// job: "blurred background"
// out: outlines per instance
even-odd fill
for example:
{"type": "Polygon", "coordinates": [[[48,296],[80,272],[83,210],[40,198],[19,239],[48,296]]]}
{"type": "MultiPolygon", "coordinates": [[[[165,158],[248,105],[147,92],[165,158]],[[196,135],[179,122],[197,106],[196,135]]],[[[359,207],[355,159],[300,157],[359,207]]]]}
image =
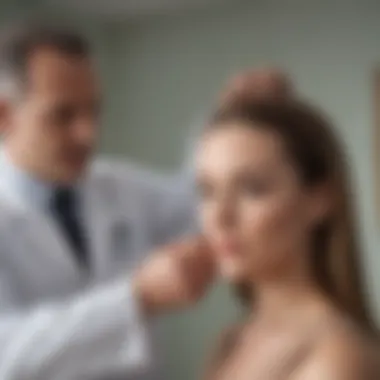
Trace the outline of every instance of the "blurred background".
{"type": "MultiPolygon", "coordinates": [[[[376,0],[251,0],[247,1],[227,0],[1,0],[0,16],[2,23],[23,16],[36,15],[72,26],[83,31],[93,43],[105,91],[105,106],[102,130],[101,151],[108,154],[121,155],[160,169],[179,169],[186,161],[191,150],[191,138],[200,127],[219,89],[230,75],[249,67],[271,65],[280,67],[289,72],[301,93],[327,110],[338,126],[352,160],[362,238],[366,254],[369,288],[376,311],[380,317],[380,276],[379,231],[374,204],[374,120],[373,73],[380,60],[380,2],[376,0]]],[[[206,354],[218,333],[236,314],[238,309],[226,288],[221,285],[195,310],[185,315],[171,316],[164,320],[164,333],[170,336],[171,343],[168,347],[170,378],[185,380],[197,378],[206,354]]]]}

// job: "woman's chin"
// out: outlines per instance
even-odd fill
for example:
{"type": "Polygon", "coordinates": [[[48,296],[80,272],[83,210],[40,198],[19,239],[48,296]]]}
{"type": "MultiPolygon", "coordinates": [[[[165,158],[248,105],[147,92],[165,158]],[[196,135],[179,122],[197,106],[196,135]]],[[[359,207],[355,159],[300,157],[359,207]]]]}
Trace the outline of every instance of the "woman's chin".
{"type": "Polygon", "coordinates": [[[242,265],[238,265],[238,263],[226,262],[223,262],[219,263],[219,271],[222,278],[228,282],[237,283],[245,279],[246,278],[246,274],[244,269],[242,265]]]}

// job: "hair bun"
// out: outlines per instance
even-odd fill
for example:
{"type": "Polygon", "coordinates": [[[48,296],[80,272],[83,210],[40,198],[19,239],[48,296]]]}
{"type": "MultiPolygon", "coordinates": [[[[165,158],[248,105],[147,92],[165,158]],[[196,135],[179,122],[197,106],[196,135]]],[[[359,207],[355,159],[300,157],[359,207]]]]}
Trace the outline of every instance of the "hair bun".
{"type": "Polygon", "coordinates": [[[278,100],[289,100],[295,96],[294,84],[286,73],[280,70],[268,68],[263,69],[255,69],[244,72],[232,78],[226,85],[219,102],[219,106],[223,106],[229,103],[249,103],[257,101],[278,100]]]}

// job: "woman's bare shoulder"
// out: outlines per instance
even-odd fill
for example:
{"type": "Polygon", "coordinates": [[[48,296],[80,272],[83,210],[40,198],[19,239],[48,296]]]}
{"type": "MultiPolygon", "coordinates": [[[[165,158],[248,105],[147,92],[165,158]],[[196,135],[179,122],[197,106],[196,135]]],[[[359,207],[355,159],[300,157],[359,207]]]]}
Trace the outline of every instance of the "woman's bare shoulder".
{"type": "Polygon", "coordinates": [[[371,339],[354,328],[340,328],[325,335],[316,344],[311,353],[302,366],[296,372],[293,380],[318,380],[322,379],[327,380],[376,380],[380,379],[380,368],[379,361],[380,357],[379,342],[375,339],[371,339]]]}

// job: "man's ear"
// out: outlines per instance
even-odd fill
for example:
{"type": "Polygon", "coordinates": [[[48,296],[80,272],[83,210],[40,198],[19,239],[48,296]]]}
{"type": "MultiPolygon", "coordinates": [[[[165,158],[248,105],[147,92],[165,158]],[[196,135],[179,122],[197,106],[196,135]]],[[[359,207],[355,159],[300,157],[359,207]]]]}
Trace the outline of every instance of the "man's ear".
{"type": "Polygon", "coordinates": [[[11,108],[12,106],[9,100],[4,98],[0,97],[0,134],[2,138],[5,134],[9,133],[11,125],[11,108]]]}

